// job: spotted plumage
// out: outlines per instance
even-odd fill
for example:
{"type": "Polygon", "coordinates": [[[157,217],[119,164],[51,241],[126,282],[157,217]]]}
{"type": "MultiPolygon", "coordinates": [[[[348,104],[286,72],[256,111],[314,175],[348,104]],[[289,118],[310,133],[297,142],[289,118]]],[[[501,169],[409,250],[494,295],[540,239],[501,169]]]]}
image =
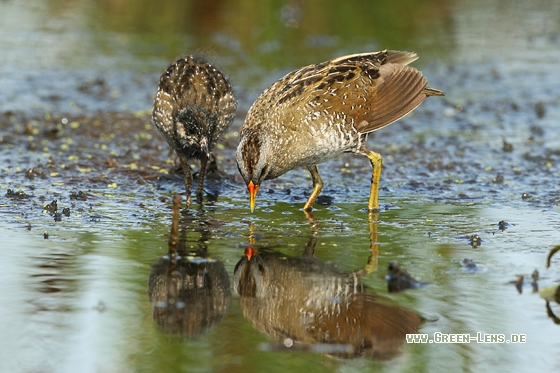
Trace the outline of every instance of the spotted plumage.
{"type": "Polygon", "coordinates": [[[384,50],[380,52],[347,55],[322,63],[301,68],[288,74],[273,84],[262,93],[249,110],[242,129],[240,143],[237,150],[238,167],[249,189],[251,210],[253,210],[257,190],[264,180],[276,178],[297,167],[308,167],[313,181],[313,191],[304,207],[306,211],[310,210],[322,187],[322,182],[316,164],[332,159],[345,152],[352,152],[369,157],[373,168],[372,183],[368,207],[372,212],[379,209],[377,196],[382,160],[379,154],[369,151],[365,146],[367,134],[388,125],[401,118],[415,108],[428,96],[442,96],[444,92],[426,87],[427,79],[417,70],[406,65],[418,58],[415,53],[384,50]]]}
{"type": "Polygon", "coordinates": [[[201,160],[200,176],[197,191],[197,197],[201,200],[206,167],[210,154],[220,136],[232,123],[237,105],[230,82],[224,74],[215,66],[202,57],[198,56],[188,56],[179,59],[170,65],[160,79],[152,113],[153,124],[160,134],[176,152],[181,162],[184,174],[184,180],[187,197],[187,206],[190,206],[192,181],[189,159],[197,159],[201,160]]]}

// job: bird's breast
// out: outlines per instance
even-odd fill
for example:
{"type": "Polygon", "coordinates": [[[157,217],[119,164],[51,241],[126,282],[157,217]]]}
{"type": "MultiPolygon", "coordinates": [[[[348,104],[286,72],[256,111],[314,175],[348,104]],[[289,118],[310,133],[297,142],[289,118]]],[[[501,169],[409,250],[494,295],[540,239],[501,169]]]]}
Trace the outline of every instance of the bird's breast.
{"type": "Polygon", "coordinates": [[[268,128],[264,127],[262,131],[267,131],[268,158],[274,165],[269,171],[267,179],[273,179],[294,168],[316,165],[335,158],[345,152],[353,151],[360,147],[365,140],[365,135],[359,133],[355,126],[354,120],[343,113],[330,113],[326,111],[309,111],[304,117],[290,116],[282,118],[282,122],[268,128]]]}

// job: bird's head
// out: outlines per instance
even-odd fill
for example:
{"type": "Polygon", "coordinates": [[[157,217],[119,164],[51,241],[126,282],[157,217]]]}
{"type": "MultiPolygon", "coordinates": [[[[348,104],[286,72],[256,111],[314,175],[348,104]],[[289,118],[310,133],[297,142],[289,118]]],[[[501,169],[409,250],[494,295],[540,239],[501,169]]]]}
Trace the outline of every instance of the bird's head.
{"type": "Polygon", "coordinates": [[[199,158],[206,157],[208,160],[210,157],[210,137],[212,129],[212,119],[205,110],[197,107],[189,107],[179,112],[176,118],[175,126],[181,147],[188,156],[199,158]]]}
{"type": "Polygon", "coordinates": [[[256,249],[249,247],[245,249],[245,254],[234,267],[234,289],[236,293],[242,297],[254,298],[257,297],[263,297],[265,290],[265,281],[266,263],[258,254],[256,249]]]}
{"type": "Polygon", "coordinates": [[[270,168],[270,164],[267,159],[264,142],[255,131],[245,131],[241,133],[241,139],[237,151],[236,157],[238,169],[246,184],[249,192],[251,213],[253,212],[257,193],[262,181],[265,180],[270,168]]]}

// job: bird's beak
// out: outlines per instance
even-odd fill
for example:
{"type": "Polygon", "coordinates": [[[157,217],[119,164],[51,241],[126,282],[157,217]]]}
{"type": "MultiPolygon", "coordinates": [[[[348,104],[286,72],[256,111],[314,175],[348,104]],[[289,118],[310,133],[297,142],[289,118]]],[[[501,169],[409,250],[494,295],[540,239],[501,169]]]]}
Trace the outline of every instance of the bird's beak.
{"type": "Polygon", "coordinates": [[[253,213],[256,199],[256,195],[259,188],[259,185],[255,185],[252,181],[247,185],[248,189],[250,198],[250,207],[251,213],[253,213]]]}
{"type": "Polygon", "coordinates": [[[202,151],[207,157],[207,159],[210,159],[210,154],[208,146],[208,141],[206,137],[203,137],[200,141],[200,146],[202,151]]]}
{"type": "Polygon", "coordinates": [[[248,261],[250,261],[252,257],[256,255],[256,250],[250,247],[249,247],[245,249],[245,256],[247,257],[248,261]]]}

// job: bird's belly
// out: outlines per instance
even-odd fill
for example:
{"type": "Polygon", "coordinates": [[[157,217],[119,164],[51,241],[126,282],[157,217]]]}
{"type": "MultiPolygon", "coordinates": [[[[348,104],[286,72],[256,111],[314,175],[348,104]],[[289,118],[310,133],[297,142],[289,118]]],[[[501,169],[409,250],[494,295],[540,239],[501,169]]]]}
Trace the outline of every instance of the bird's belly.
{"type": "Polygon", "coordinates": [[[277,144],[277,149],[273,152],[275,166],[269,172],[267,179],[273,179],[295,168],[316,165],[332,159],[336,158],[343,153],[354,151],[360,147],[365,140],[365,135],[360,134],[352,128],[342,131],[342,125],[331,124],[329,125],[309,126],[306,131],[302,131],[286,140],[277,144]]]}

